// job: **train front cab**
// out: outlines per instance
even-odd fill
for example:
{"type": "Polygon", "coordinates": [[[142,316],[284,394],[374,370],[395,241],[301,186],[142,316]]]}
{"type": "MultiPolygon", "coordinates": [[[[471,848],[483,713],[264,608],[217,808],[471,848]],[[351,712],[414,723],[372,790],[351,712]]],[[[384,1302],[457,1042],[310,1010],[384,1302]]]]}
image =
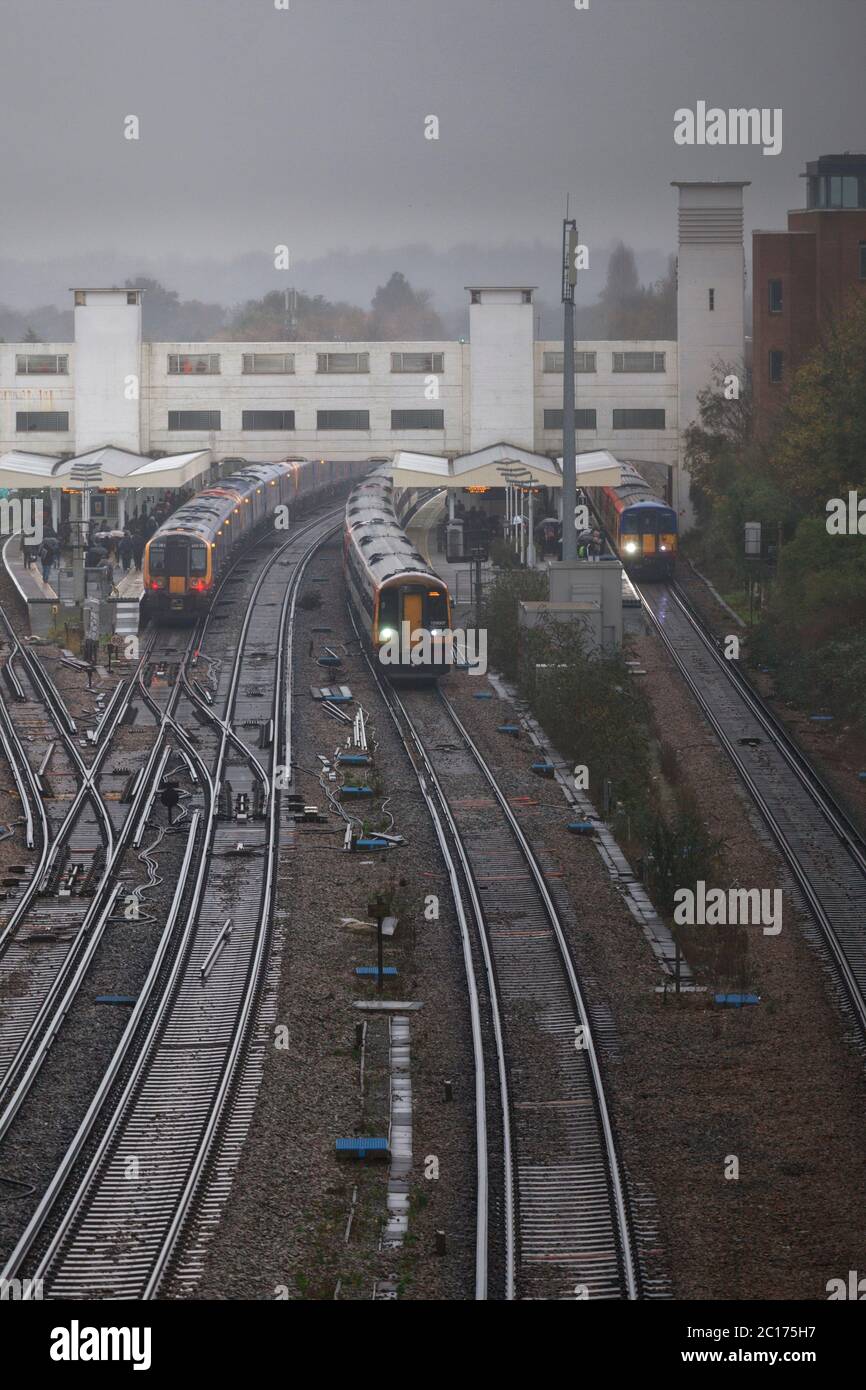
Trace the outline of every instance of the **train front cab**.
{"type": "Polygon", "coordinates": [[[400,576],[391,581],[385,581],[377,590],[374,617],[374,648],[378,653],[386,646],[391,656],[385,668],[390,678],[427,680],[441,678],[449,674],[452,662],[450,642],[451,622],[451,607],[447,586],[429,576],[419,576],[417,580],[400,576]]]}
{"type": "Polygon", "coordinates": [[[166,533],[158,539],[153,539],[147,548],[144,575],[144,584],[148,607],[159,619],[193,617],[208,610],[213,592],[213,550],[204,540],[193,537],[166,533]]]}
{"type": "Polygon", "coordinates": [[[674,574],[677,548],[677,517],[672,508],[654,504],[637,504],[622,510],[619,519],[619,549],[621,557],[627,569],[653,578],[669,578],[674,574]]]}

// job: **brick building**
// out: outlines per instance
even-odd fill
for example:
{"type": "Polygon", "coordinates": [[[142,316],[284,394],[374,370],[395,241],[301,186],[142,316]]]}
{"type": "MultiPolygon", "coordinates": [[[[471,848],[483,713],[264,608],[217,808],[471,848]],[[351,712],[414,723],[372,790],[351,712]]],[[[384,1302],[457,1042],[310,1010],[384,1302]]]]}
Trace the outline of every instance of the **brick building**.
{"type": "Polygon", "coordinates": [[[820,157],[806,166],[806,208],[789,211],[786,231],[754,231],[753,236],[753,381],[757,422],[765,426],[783,400],[793,373],[819,342],[822,331],[856,293],[866,294],[866,155],[845,154],[820,157]]]}

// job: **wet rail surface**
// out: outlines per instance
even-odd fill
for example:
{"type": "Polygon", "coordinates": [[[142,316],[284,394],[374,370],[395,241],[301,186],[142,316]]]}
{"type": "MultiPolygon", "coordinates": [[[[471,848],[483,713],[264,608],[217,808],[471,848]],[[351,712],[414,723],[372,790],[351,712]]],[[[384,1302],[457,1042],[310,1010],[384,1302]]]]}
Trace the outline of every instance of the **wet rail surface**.
{"type": "Polygon", "coordinates": [[[856,828],[774,715],[737,669],[736,661],[725,658],[717,638],[709,633],[676,585],[642,585],[640,593],[649,618],[744,783],[779,846],[826,943],[834,973],[842,987],[862,1035],[866,1036],[866,847],[856,828]]]}
{"type": "Polygon", "coordinates": [[[530,846],[494,774],[445,695],[433,688],[395,690],[368,661],[417,773],[445,859],[460,924],[467,975],[474,1050],[477,1161],[476,1298],[567,1299],[628,1299],[640,1296],[639,1275],[626,1196],[590,1019],[547,878],[554,868],[530,846]]]}
{"type": "MultiPolygon", "coordinates": [[[[267,557],[245,605],[241,631],[228,637],[225,657],[211,665],[199,641],[168,679],[153,680],[154,669],[165,671],[165,659],[147,668],[142,685],[154,719],[162,721],[166,738],[194,775],[199,789],[190,816],[184,866],[155,961],[114,1058],[75,1138],[8,1263],[7,1270],[33,1268],[48,1297],[150,1297],[159,1289],[203,1185],[208,1159],[226,1122],[254,1018],[266,954],[276,870],[279,797],[272,794],[277,768],[289,761],[283,734],[294,596],[305,564],[339,517],[332,511],[300,529],[267,557]],[[203,757],[202,746],[217,752],[203,757]]],[[[244,579],[243,562],[232,578],[244,579]]]]}

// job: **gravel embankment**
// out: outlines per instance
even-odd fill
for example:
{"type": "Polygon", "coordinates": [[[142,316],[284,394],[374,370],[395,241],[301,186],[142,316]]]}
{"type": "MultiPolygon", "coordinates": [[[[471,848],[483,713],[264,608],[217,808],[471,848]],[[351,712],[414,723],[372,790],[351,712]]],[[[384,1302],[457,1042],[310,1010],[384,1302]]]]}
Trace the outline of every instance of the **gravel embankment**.
{"type": "Polygon", "coordinates": [[[278,908],[286,931],[275,1024],[288,1029],[288,1048],[269,1048],[257,1109],[217,1240],[210,1249],[199,1296],[207,1298],[335,1298],[371,1298],[374,1282],[395,1274],[400,1298],[432,1300],[471,1298],[474,1225],[472,1082],[464,976],[455,923],[432,829],[415,777],[356,645],[345,610],[338,542],[322,550],[309,569],[303,591],[320,595],[321,608],[298,611],[295,654],[295,743],[300,771],[298,786],[308,804],[328,806],[317,776],[318,754],[331,757],[346,733],[311,697],[308,688],[336,680],[316,662],[325,645],[348,650],[343,678],[367,713],[375,743],[376,798],[348,808],[378,826],[383,797],[406,846],[378,855],[342,851],[344,822],[331,811],[326,824],[284,829],[278,908]],[[385,963],[397,966],[398,977],[385,983],[385,996],[422,1003],[410,1016],[414,1167],[408,1237],[401,1252],[379,1252],[379,1240],[385,1215],[387,1164],[335,1159],[335,1138],[387,1131],[387,1037],[381,1025],[371,1025],[367,1058],[367,1104],[362,1110],[354,1025],[363,1017],[352,1001],[375,996],[375,983],[356,980],[354,966],[376,963],[374,939],[341,918],[367,919],[367,904],[377,891],[397,888],[398,935],[386,948],[385,963]],[[425,920],[424,901],[431,893],[440,897],[440,920],[425,920]],[[435,1233],[440,1228],[447,1234],[447,1255],[435,1254],[435,1233]],[[438,1159],[439,1179],[424,1177],[427,1157],[438,1159]],[[454,1102],[443,1101],[444,1081],[453,1081],[454,1102]],[[349,1242],[345,1238],[355,1187],[356,1200],[349,1242]]]}
{"type": "Polygon", "coordinates": [[[763,997],[759,1007],[717,1009],[701,994],[665,1001],[653,988],[659,979],[645,939],[606,878],[592,845],[567,833],[565,805],[554,784],[532,778],[530,745],[495,733],[509,711],[500,701],[474,701],[467,680],[453,696],[464,721],[502,770],[502,785],[516,794],[532,791],[540,806],[522,815],[529,836],[558,855],[578,921],[572,935],[579,972],[610,1005],[622,1047],[607,1067],[613,1111],[630,1178],[655,1192],[677,1298],[824,1298],[826,1281],[858,1266],[866,1233],[866,1105],[862,1059],[844,1037],[846,1031],[815,952],[806,944],[785,871],[721,751],[653,635],[638,641],[636,654],[646,668],[645,685],[666,738],[680,750],[683,774],[713,832],[722,837],[731,880],[753,887],[785,888],[783,932],[774,938],[749,928],[750,983],[763,997]],[[739,1178],[725,1178],[731,1155],[739,1159],[739,1178]]]}

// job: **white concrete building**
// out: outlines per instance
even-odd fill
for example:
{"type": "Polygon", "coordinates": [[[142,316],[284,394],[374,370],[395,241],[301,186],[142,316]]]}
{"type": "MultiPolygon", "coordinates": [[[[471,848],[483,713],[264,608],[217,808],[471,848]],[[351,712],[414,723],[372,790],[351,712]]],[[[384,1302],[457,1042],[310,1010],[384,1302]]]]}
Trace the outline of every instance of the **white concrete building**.
{"type": "MultiPolygon", "coordinates": [[[[140,343],[140,309],[132,304],[121,334],[117,321],[127,292],[107,292],[105,308],[76,307],[76,344],[0,344],[0,454],[16,449],[58,455],[109,445],[156,456],[210,448],[214,459],[275,460],[286,456],[351,458],[392,455],[398,450],[457,456],[503,440],[531,451],[557,456],[562,448],[562,344],[533,341],[532,290],[518,287],[510,290],[473,290],[471,342],[268,342],[140,343]]],[[[677,343],[580,341],[577,359],[578,448],[607,448],[618,455],[676,465],[678,431],[677,343]]]]}
{"type": "MultiPolygon", "coordinates": [[[[743,236],[744,221],[743,190],[749,182],[677,182],[672,185],[679,189],[679,222],[677,276],[677,308],[679,355],[679,428],[684,431],[698,416],[697,394],[711,382],[715,363],[740,363],[744,350],[745,259],[743,236]]],[[[681,465],[677,472],[674,502],[685,524],[692,522],[688,477],[681,465]]]]}
{"type": "MultiPolygon", "coordinates": [[[[0,344],[0,455],[21,451],[58,457],[109,446],[155,457],[209,450],[214,461],[389,457],[400,451],[456,457],[502,442],[554,458],[562,452],[562,343],[533,340],[533,287],[470,286],[470,340],[434,342],[141,342],[140,291],[75,289],[75,343],[0,344]]],[[[744,276],[743,183],[679,183],[678,341],[579,341],[576,345],[577,450],[608,450],[617,457],[657,465],[655,480],[669,472],[669,490],[684,527],[691,521],[687,481],[682,472],[682,431],[697,415],[697,393],[710,381],[714,362],[739,360],[743,351],[744,276]]]]}

